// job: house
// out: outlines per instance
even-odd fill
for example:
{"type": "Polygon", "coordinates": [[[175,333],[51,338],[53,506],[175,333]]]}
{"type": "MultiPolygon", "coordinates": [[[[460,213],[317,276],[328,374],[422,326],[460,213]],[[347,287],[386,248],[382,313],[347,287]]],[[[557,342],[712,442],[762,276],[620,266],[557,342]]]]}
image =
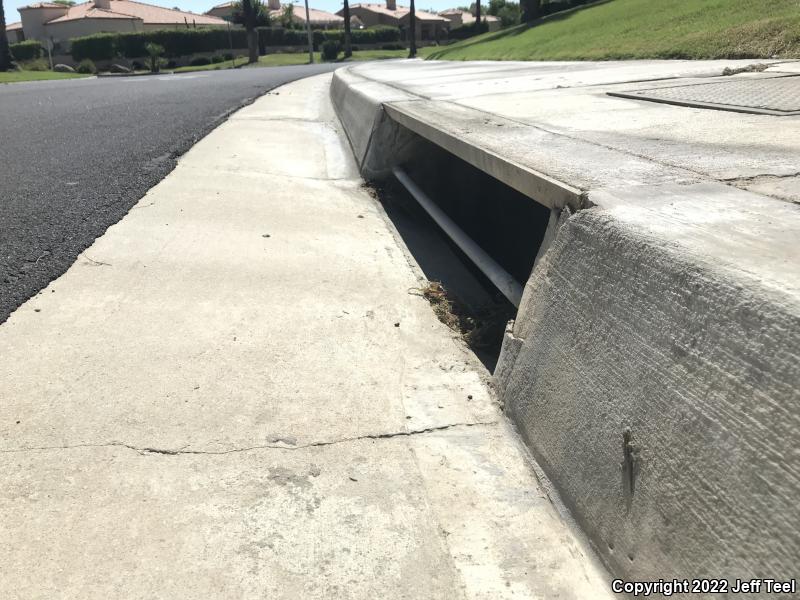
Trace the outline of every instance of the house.
{"type": "MultiPolygon", "coordinates": [[[[345,20],[339,15],[313,8],[309,8],[309,19],[312,29],[343,29],[345,20]]],[[[292,10],[292,22],[305,27],[306,17],[304,5],[294,4],[281,5],[279,0],[268,0],[267,6],[271,20],[276,21],[283,16],[286,7],[291,6],[292,10]]],[[[224,19],[228,21],[232,20],[233,9],[237,2],[231,1],[213,7],[206,14],[224,19]]],[[[351,25],[358,27],[360,25],[351,18],[351,25]]]]}
{"type": "Polygon", "coordinates": [[[25,39],[34,39],[44,42],[49,39],[56,43],[78,37],[103,32],[137,32],[169,28],[208,27],[227,27],[229,23],[216,17],[160,7],[130,0],[93,0],[70,6],[47,2],[41,2],[22,7],[18,9],[22,17],[22,34],[25,39]]]}
{"type": "Polygon", "coordinates": [[[11,44],[21,42],[25,40],[25,38],[21,22],[14,22],[16,23],[11,23],[6,26],[6,31],[8,42],[11,44]]]}
{"type": "MultiPolygon", "coordinates": [[[[357,16],[366,27],[381,25],[399,27],[405,36],[410,27],[410,11],[408,7],[396,6],[396,0],[386,0],[386,4],[350,4],[350,11],[351,15],[357,16]]],[[[416,39],[424,41],[438,40],[445,37],[449,28],[450,22],[443,17],[426,11],[416,10],[416,39]]],[[[340,16],[344,9],[337,12],[340,16]]]]}
{"type": "MultiPolygon", "coordinates": [[[[472,25],[476,19],[472,12],[456,8],[439,12],[439,15],[450,21],[450,31],[460,27],[472,25]]],[[[488,31],[498,31],[501,27],[501,19],[495,16],[482,14],[480,19],[488,25],[488,31]]]]}

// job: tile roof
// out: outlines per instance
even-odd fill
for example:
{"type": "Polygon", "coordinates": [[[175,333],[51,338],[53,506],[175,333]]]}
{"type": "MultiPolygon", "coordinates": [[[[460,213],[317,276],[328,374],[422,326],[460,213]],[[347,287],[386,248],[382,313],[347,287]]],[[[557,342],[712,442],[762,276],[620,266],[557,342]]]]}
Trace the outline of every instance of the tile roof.
{"type": "MultiPolygon", "coordinates": [[[[344,21],[343,17],[332,13],[317,9],[309,8],[309,19],[311,23],[343,23],[344,21]]],[[[297,4],[293,4],[293,14],[295,18],[305,23],[305,7],[297,4]]],[[[283,12],[283,7],[279,10],[273,10],[269,12],[272,18],[279,17],[283,12]]]]}
{"type": "MultiPolygon", "coordinates": [[[[461,15],[461,22],[464,24],[469,24],[475,21],[475,17],[471,12],[458,9],[447,9],[439,12],[439,15],[445,17],[461,15]]],[[[491,15],[485,15],[481,15],[482,20],[490,22],[500,21],[499,17],[491,15]]]]}
{"type": "Polygon", "coordinates": [[[68,8],[64,5],[55,3],[45,2],[36,3],[24,6],[18,8],[18,10],[34,9],[43,8],[61,8],[63,9],[68,8]]]}
{"type": "Polygon", "coordinates": [[[8,31],[21,30],[22,28],[22,23],[20,22],[16,22],[8,24],[7,23],[6,30],[8,31]]]}
{"type": "Polygon", "coordinates": [[[191,24],[227,26],[227,22],[216,17],[155,6],[131,0],[109,0],[110,9],[97,8],[92,1],[79,4],[70,7],[66,14],[47,23],[57,23],[82,19],[136,19],[151,24],[183,24],[187,22],[191,24]]]}
{"type": "MultiPolygon", "coordinates": [[[[391,16],[399,20],[406,16],[410,11],[409,7],[399,6],[394,10],[388,9],[385,4],[360,3],[350,5],[351,10],[355,8],[363,8],[374,12],[391,16]]],[[[420,10],[415,10],[415,14],[416,18],[422,21],[435,21],[446,22],[447,19],[435,14],[420,10]]]]}

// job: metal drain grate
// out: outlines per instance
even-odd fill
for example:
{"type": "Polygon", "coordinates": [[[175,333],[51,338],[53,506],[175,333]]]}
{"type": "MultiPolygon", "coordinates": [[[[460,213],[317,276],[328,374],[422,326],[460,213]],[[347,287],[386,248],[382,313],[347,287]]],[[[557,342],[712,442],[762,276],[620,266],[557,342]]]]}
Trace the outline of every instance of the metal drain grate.
{"type": "Polygon", "coordinates": [[[784,116],[800,114],[800,76],[738,79],[714,82],[626,92],[609,92],[609,95],[691,107],[708,108],[740,112],[784,116]]]}

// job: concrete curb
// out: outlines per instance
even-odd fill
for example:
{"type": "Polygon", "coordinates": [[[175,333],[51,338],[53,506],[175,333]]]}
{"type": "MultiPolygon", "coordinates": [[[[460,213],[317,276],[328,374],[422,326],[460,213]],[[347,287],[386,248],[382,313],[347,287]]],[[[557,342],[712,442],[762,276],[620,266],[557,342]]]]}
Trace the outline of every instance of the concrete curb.
{"type": "Polygon", "coordinates": [[[417,100],[415,96],[360,77],[354,74],[347,67],[334,72],[331,90],[333,105],[346,133],[361,173],[368,180],[387,176],[393,166],[400,164],[413,145],[413,136],[389,118],[384,111],[384,102],[408,100],[417,100]]]}
{"type": "MultiPolygon", "coordinates": [[[[612,572],[631,581],[702,577],[751,578],[755,576],[795,577],[800,558],[800,508],[795,500],[800,492],[800,254],[795,240],[800,237],[800,206],[731,187],[694,172],[456,104],[444,84],[427,84],[440,98],[419,93],[428,71],[457,83],[457,66],[438,64],[418,73],[353,67],[336,71],[331,95],[364,176],[380,176],[414,147],[408,132],[426,138],[549,207],[579,209],[575,215],[550,220],[550,246],[541,255],[530,278],[514,326],[507,331],[495,376],[506,409],[542,466],[612,572]],[[394,139],[403,141],[400,152],[392,152],[394,139]]],[[[472,78],[477,66],[460,66],[472,78]]]]}

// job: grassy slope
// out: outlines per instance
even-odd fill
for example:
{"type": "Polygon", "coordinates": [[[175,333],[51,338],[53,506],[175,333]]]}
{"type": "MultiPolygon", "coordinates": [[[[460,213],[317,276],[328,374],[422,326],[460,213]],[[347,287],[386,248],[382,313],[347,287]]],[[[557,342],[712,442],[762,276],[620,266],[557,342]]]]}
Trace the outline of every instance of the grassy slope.
{"type": "Polygon", "coordinates": [[[800,2],[796,0],[610,0],[606,2],[550,16],[537,22],[531,28],[524,25],[462,41],[431,54],[429,58],[456,60],[563,60],[671,58],[739,58],[800,57],[800,2]]]}
{"type": "Polygon", "coordinates": [[[86,75],[67,73],[59,73],[47,71],[13,71],[9,72],[0,72],[0,84],[7,83],[12,83],[28,81],[36,81],[58,79],[66,79],[86,77],[86,75]]]}

